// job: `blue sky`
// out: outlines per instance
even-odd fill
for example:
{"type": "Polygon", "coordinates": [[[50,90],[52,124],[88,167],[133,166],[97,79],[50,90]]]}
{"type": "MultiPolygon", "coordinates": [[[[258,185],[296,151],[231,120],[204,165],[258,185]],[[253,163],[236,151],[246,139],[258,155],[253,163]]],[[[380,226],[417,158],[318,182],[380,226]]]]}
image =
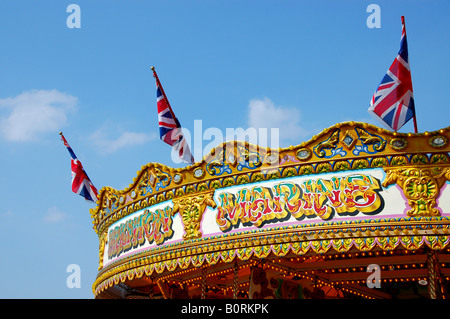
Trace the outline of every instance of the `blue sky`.
{"type": "MultiPolygon", "coordinates": [[[[269,0],[103,1],[97,0],[47,1],[1,0],[0,5],[0,196],[0,298],[93,298],[91,287],[97,273],[98,259],[98,241],[88,210],[94,206],[72,192],[70,185],[70,157],[57,132],[62,131],[97,188],[105,186],[122,189],[129,185],[142,165],[156,161],[173,167],[183,166],[172,162],[170,147],[158,139],[155,85],[150,66],[154,65],[174,111],[183,126],[190,132],[194,132],[194,120],[202,120],[202,129],[215,128],[225,132],[226,128],[280,127],[280,146],[297,145],[335,123],[352,120],[378,124],[367,111],[371,97],[399,50],[401,31],[401,15],[405,17],[419,132],[436,130],[449,126],[448,86],[450,82],[448,55],[450,51],[450,5],[449,1],[333,1],[269,0]],[[68,288],[66,284],[69,264],[79,264],[81,272],[81,288],[68,288]],[[380,6],[381,28],[369,28],[365,22],[371,13],[365,12],[369,3],[380,6]],[[81,28],[68,28],[66,21],[70,14],[66,10],[71,3],[80,5],[81,28]]],[[[413,132],[411,121],[400,132],[413,132]]],[[[200,150],[211,141],[201,139],[200,150]]]]}

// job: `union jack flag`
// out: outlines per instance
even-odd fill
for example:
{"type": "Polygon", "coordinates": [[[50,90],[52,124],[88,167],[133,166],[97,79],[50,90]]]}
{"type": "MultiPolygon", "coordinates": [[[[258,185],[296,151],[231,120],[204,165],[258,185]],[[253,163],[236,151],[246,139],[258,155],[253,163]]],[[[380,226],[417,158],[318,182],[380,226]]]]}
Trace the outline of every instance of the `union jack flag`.
{"type": "Polygon", "coordinates": [[[152,66],[153,73],[156,80],[157,105],[160,135],[160,139],[166,143],[172,146],[175,152],[178,152],[179,157],[185,162],[192,164],[194,163],[194,159],[192,155],[181,128],[181,126],[170,105],[155,71],[152,66]]]}
{"type": "MultiPolygon", "coordinates": [[[[370,102],[369,112],[376,118],[380,120],[395,131],[397,131],[407,122],[413,117],[415,123],[415,109],[411,76],[408,53],[405,23],[404,17],[402,15],[402,32],[400,49],[396,58],[385,75],[372,98],[370,102]]],[[[417,131],[416,125],[414,122],[416,131],[417,131]]]]}
{"type": "Polygon", "coordinates": [[[60,131],[61,139],[68,150],[71,156],[71,164],[72,186],[72,191],[82,196],[87,200],[95,203],[98,198],[98,192],[87,175],[81,163],[77,158],[75,154],[65,138],[60,131]]]}

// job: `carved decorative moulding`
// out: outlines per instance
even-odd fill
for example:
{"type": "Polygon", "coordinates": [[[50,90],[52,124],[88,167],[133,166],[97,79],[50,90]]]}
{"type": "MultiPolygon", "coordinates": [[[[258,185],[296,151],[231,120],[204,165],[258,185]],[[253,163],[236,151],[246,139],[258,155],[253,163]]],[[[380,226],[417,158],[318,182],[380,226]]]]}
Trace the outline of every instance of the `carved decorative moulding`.
{"type": "Polygon", "coordinates": [[[173,215],[177,213],[181,215],[185,233],[183,237],[184,240],[187,240],[199,238],[203,235],[200,230],[200,224],[205,210],[207,206],[214,208],[218,205],[215,202],[213,197],[214,193],[214,189],[205,192],[192,195],[185,196],[178,198],[173,198],[174,207],[172,213],[173,215]]]}
{"type": "Polygon", "coordinates": [[[450,180],[450,127],[429,133],[395,133],[366,123],[346,122],[327,128],[307,141],[295,146],[273,149],[237,141],[226,142],[216,147],[197,163],[181,168],[173,168],[157,163],[149,163],[140,169],[130,185],[124,191],[106,187],[100,189],[97,207],[90,210],[95,230],[99,237],[99,273],[93,287],[95,294],[116,284],[145,276],[153,276],[153,280],[163,280],[175,272],[223,263],[242,262],[275,256],[280,258],[313,254],[378,251],[392,251],[396,249],[416,250],[422,247],[438,250],[450,247],[450,187],[444,187],[450,180]]]}
{"type": "Polygon", "coordinates": [[[420,168],[415,167],[411,168],[405,168],[385,169],[387,175],[385,180],[382,185],[386,187],[396,182],[401,187],[411,209],[407,212],[407,216],[416,217],[440,216],[440,212],[436,207],[436,200],[440,193],[441,188],[450,178],[450,168],[446,167],[428,167],[420,168]]]}
{"type": "Polygon", "coordinates": [[[139,210],[162,202],[211,189],[217,190],[239,184],[260,182],[272,179],[363,169],[378,167],[389,169],[400,168],[410,165],[431,165],[440,166],[450,164],[449,156],[450,150],[448,140],[450,136],[450,127],[431,132],[413,134],[392,132],[366,123],[356,122],[343,122],[327,128],[307,141],[296,146],[274,149],[263,147],[246,142],[234,141],[225,142],[212,149],[204,158],[192,165],[182,168],[173,168],[157,163],[150,163],[142,167],[127,189],[117,190],[110,187],[103,187],[99,192],[99,199],[95,208],[90,210],[95,230],[99,236],[117,221],[139,210]]]}
{"type": "Polygon", "coordinates": [[[428,141],[431,146],[436,148],[440,148],[445,147],[448,143],[448,138],[442,135],[438,135],[430,137],[428,141]]]}
{"type": "Polygon", "coordinates": [[[407,140],[404,138],[395,138],[390,141],[390,145],[392,148],[393,149],[399,151],[405,149],[408,145],[407,140]]]}

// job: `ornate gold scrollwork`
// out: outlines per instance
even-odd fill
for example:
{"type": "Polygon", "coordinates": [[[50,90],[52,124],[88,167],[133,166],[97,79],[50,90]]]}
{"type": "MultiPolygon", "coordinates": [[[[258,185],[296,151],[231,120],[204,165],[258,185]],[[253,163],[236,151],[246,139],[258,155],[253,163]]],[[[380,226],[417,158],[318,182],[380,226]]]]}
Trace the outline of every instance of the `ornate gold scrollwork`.
{"type": "Polygon", "coordinates": [[[367,145],[371,144],[375,145],[372,147],[377,151],[381,151],[385,148],[386,144],[386,140],[383,139],[379,136],[372,134],[368,133],[366,130],[356,127],[355,130],[356,130],[359,137],[362,142],[363,143],[367,145]]]}
{"type": "Polygon", "coordinates": [[[214,189],[204,192],[178,198],[173,198],[172,200],[174,204],[172,215],[176,214],[178,212],[180,213],[184,227],[184,233],[183,239],[186,240],[199,238],[203,235],[200,230],[200,223],[202,219],[205,210],[207,206],[214,208],[218,205],[215,202],[213,197],[214,193],[214,189]]]}
{"type": "Polygon", "coordinates": [[[107,243],[108,240],[107,231],[104,231],[99,238],[99,265],[98,270],[102,269],[103,267],[103,259],[105,247],[107,243]]]}
{"type": "Polygon", "coordinates": [[[334,149],[336,148],[339,141],[339,136],[340,130],[336,128],[327,140],[323,141],[317,145],[316,150],[318,156],[323,158],[326,154],[323,149],[334,149]]]}
{"type": "Polygon", "coordinates": [[[412,217],[427,216],[440,216],[439,210],[436,207],[436,200],[440,193],[440,190],[447,180],[450,180],[450,169],[447,167],[422,167],[420,168],[407,168],[385,169],[387,175],[384,182],[382,183],[383,187],[396,183],[402,188],[403,192],[406,197],[411,208],[407,213],[407,215],[412,217]]]}
{"type": "Polygon", "coordinates": [[[225,165],[224,162],[222,162],[218,160],[214,160],[209,163],[206,168],[209,174],[211,175],[215,175],[216,172],[220,172],[220,168],[224,166],[225,165]]]}

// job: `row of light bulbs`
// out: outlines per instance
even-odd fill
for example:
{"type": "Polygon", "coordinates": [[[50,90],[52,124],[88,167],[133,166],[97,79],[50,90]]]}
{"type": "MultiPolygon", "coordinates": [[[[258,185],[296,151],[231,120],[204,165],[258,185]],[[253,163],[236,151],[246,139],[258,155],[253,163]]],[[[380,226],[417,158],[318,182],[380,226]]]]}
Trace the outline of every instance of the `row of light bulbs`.
{"type": "MultiPolygon", "coordinates": [[[[285,269],[267,261],[262,263],[262,267],[271,269],[277,271],[284,277],[291,276],[295,276],[315,282],[316,286],[328,286],[336,289],[335,285],[356,284],[364,284],[366,280],[352,280],[328,282],[318,279],[314,276],[314,271],[310,271],[312,277],[308,272],[298,273],[290,269],[285,269]]],[[[320,255],[297,257],[292,257],[288,259],[292,262],[299,261],[326,259],[339,259],[357,257],[376,257],[380,256],[393,255],[395,251],[377,251],[373,252],[370,251],[366,252],[341,253],[337,254],[320,255]]],[[[198,268],[191,268],[166,275],[158,279],[158,284],[163,281],[175,284],[194,286],[202,286],[195,283],[203,278],[198,276],[182,281],[169,280],[171,278],[185,275],[198,270],[198,268]]],[[[384,278],[381,282],[411,282],[415,281],[422,282],[426,282],[426,278],[384,278]]],[[[346,272],[355,271],[366,271],[363,267],[348,267],[336,269],[324,270],[326,273],[331,272],[341,272],[345,270],[346,272]]],[[[372,297],[352,289],[344,287],[339,287],[338,289],[366,298],[372,298],[372,297]]],[[[231,272],[235,268],[231,267],[222,270],[206,274],[207,278],[231,272]]],[[[249,263],[237,266],[239,270],[248,267],[253,267],[260,263],[260,261],[251,260],[249,263]]],[[[427,266],[423,263],[409,264],[402,265],[405,269],[412,268],[423,268],[427,266]]],[[[381,270],[389,270],[402,269],[401,265],[381,265],[381,270]]],[[[232,287],[215,287],[207,284],[208,289],[215,288],[221,289],[226,294],[227,290],[232,290],[232,287]]],[[[242,283],[237,286],[241,288],[249,285],[249,283],[242,283]]],[[[403,254],[415,253],[414,251],[403,250],[403,254]]],[[[273,260],[282,263],[283,259],[273,260]]],[[[441,263],[441,267],[445,267],[446,263],[441,263]]],[[[248,293],[242,289],[240,293],[248,293]]],[[[450,248],[445,250],[450,253],[450,248]]],[[[450,280],[448,276],[444,280],[450,280]]]]}

